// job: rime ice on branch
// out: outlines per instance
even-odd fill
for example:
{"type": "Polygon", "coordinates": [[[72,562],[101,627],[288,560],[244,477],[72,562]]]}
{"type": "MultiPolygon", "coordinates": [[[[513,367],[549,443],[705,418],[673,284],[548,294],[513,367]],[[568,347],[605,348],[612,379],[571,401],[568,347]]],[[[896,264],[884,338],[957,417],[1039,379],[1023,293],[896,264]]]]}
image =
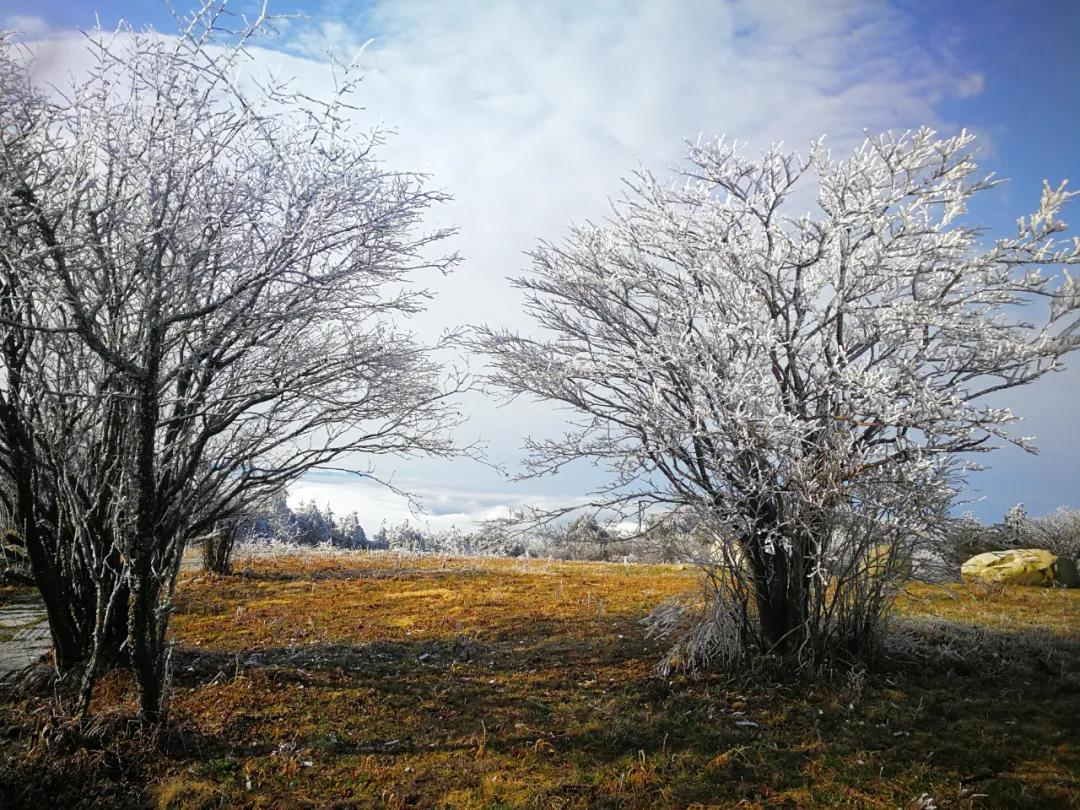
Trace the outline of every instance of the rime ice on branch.
{"type": "Polygon", "coordinates": [[[463,381],[442,371],[425,347],[395,323],[422,308],[427,293],[410,285],[415,271],[449,269],[456,257],[429,258],[446,231],[418,232],[427,207],[446,199],[418,174],[389,170],[374,157],[381,135],[356,131],[350,103],[359,78],[352,68],[335,67],[329,98],[314,100],[273,79],[262,84],[246,72],[249,42],[268,26],[265,17],[230,33],[223,3],[213,2],[194,14],[179,37],[131,30],[89,33],[85,42],[93,61],[89,73],[60,94],[39,92],[30,81],[27,60],[8,38],[0,40],[0,174],[0,335],[4,349],[0,367],[0,465],[13,486],[0,488],[23,534],[47,605],[61,665],[86,667],[89,685],[100,651],[123,644],[139,676],[144,715],[160,717],[167,672],[166,629],[174,583],[184,545],[279,491],[305,472],[367,454],[452,453],[449,429],[459,418],[451,397],[463,381]]]}
{"type": "Polygon", "coordinates": [[[994,440],[1028,444],[1007,432],[1012,412],[987,404],[987,396],[1035,381],[1078,346],[1078,285],[1054,266],[1080,262],[1080,242],[1061,242],[1059,212],[1072,193],[1047,185],[1036,213],[1020,220],[1016,235],[993,242],[963,220],[969,199],[996,183],[977,175],[970,133],[943,139],[925,129],[899,136],[869,137],[847,160],[835,160],[819,141],[805,157],[773,148],[753,160],[726,139],[690,147],[681,183],[665,185],[645,170],[635,174],[606,224],[576,226],[564,244],[544,243],[532,253],[533,273],[515,281],[526,292],[528,311],[549,337],[533,338],[483,327],[476,341],[494,365],[489,381],[506,392],[564,403],[579,415],[565,437],[531,443],[530,470],[543,474],[581,457],[610,466],[614,484],[595,499],[596,507],[616,508],[636,502],[690,506],[709,525],[715,540],[711,583],[743,651],[756,649],[806,662],[866,649],[889,602],[891,577],[874,574],[900,570],[915,543],[934,537],[972,452],[989,450],[994,440]]]}

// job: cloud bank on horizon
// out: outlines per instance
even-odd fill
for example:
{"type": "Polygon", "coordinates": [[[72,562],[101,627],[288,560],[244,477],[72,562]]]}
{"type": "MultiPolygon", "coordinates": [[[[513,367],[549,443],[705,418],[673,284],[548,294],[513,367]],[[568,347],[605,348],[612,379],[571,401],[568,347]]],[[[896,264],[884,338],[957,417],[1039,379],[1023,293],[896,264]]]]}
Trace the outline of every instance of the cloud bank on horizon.
{"type": "MultiPolygon", "coordinates": [[[[434,0],[305,3],[276,0],[271,12],[310,16],[281,23],[279,38],[259,43],[252,68],[295,77],[298,88],[317,94],[327,85],[327,53],[362,66],[361,121],[394,130],[380,153],[392,167],[429,172],[435,185],[455,195],[428,223],[460,228],[449,249],[459,250],[466,261],[454,275],[426,280],[436,297],[415,327],[423,334],[478,321],[526,328],[518,297],[505,280],[527,269],[525,253],[540,238],[558,240],[570,221],[602,218],[624,175],[640,164],[660,173],[679,159],[684,140],[724,133],[757,148],[779,140],[797,149],[823,134],[836,153],[843,154],[869,130],[904,129],[926,124],[951,132],[966,123],[950,113],[956,102],[976,97],[987,88],[983,72],[956,54],[960,32],[945,24],[931,32],[901,7],[877,0],[698,2],[445,3],[434,0]]],[[[989,461],[998,468],[975,480],[992,494],[981,513],[995,518],[1015,500],[1026,500],[1034,513],[1072,502],[1080,445],[1064,402],[1076,401],[1080,375],[1071,370],[1013,399],[1016,412],[1029,418],[1017,432],[1039,435],[1045,454],[1036,460],[1005,450],[989,461]],[[1015,486],[1008,470],[1027,483],[1015,486]]],[[[484,465],[466,461],[407,460],[396,463],[400,482],[427,502],[432,526],[466,525],[516,505],[570,501],[603,482],[592,468],[572,470],[556,479],[509,484],[484,465]]],[[[462,439],[485,438],[493,461],[513,465],[525,436],[557,432],[564,417],[546,406],[517,401],[506,408],[477,395],[465,403],[472,418],[462,439]]],[[[292,490],[292,499],[330,503],[336,512],[358,510],[366,527],[409,516],[404,499],[355,477],[325,475],[308,478],[292,490]]],[[[48,71],[79,70],[78,46],[70,33],[34,15],[29,3],[19,15],[0,22],[52,43],[48,71]]],[[[1037,200],[1015,192],[1009,202],[1011,217],[1026,214],[1037,200]]],[[[138,27],[142,5],[129,1],[120,10],[138,27]]],[[[984,156],[994,150],[989,131],[983,139],[984,156]]]]}

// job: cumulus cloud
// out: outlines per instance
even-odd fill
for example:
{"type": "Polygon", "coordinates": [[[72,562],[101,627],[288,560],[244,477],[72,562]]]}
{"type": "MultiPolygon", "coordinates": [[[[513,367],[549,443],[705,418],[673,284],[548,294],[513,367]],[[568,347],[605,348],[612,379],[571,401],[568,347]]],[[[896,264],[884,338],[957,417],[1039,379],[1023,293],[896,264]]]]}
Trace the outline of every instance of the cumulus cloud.
{"type": "MultiPolygon", "coordinates": [[[[541,238],[558,239],[571,221],[603,217],[624,176],[640,164],[662,173],[682,156],[683,140],[725,133],[756,148],[780,141],[799,149],[821,134],[840,153],[871,131],[939,124],[935,100],[977,92],[980,80],[917,44],[904,14],[877,0],[764,1],[664,3],[614,0],[580,3],[563,0],[537,4],[377,0],[364,4],[336,3],[332,15],[287,21],[278,40],[263,41],[247,71],[295,78],[297,89],[318,96],[331,84],[326,54],[358,62],[365,77],[356,101],[364,107],[357,117],[366,125],[382,124],[394,132],[380,152],[391,166],[430,172],[433,184],[451,191],[455,200],[433,212],[432,224],[458,226],[461,235],[447,248],[459,249],[467,262],[452,276],[429,280],[437,295],[419,328],[430,334],[462,321],[520,324],[520,301],[504,280],[527,267],[525,252],[541,238]]],[[[45,56],[64,55],[56,69],[83,68],[86,59],[73,37],[42,49],[45,56]]],[[[61,78],[48,60],[48,81],[61,78]]]]}
{"type": "Polygon", "coordinates": [[[288,500],[293,507],[313,500],[320,508],[329,506],[337,516],[356,511],[361,524],[368,532],[374,532],[384,523],[392,525],[407,521],[428,526],[435,530],[445,530],[454,527],[464,530],[475,529],[480,521],[507,516],[511,510],[520,510],[525,507],[553,508],[585,501],[580,497],[574,498],[560,497],[536,491],[457,488],[453,484],[411,479],[401,484],[424,509],[420,513],[406,498],[374,480],[339,473],[318,473],[309,476],[291,488],[288,500]]]}
{"type": "MultiPolygon", "coordinates": [[[[449,190],[455,200],[433,212],[428,226],[457,225],[460,234],[445,248],[459,250],[466,261],[455,274],[426,280],[436,297],[416,328],[429,337],[455,324],[483,322],[527,329],[518,295],[505,280],[528,268],[525,253],[540,238],[558,240],[569,222],[603,218],[623,176],[641,164],[661,173],[683,154],[682,140],[725,133],[756,148],[778,141],[799,149],[821,134],[840,155],[869,131],[905,129],[929,123],[949,132],[957,126],[939,115],[943,100],[981,93],[983,77],[955,59],[950,41],[918,35],[905,12],[880,0],[748,0],[726,3],[689,0],[677,4],[639,0],[521,3],[374,0],[362,3],[336,2],[306,21],[289,19],[278,39],[262,42],[249,69],[295,78],[297,88],[316,96],[329,86],[328,50],[343,61],[357,60],[363,72],[358,119],[367,126],[381,124],[395,131],[379,153],[393,167],[430,172],[433,185],[449,190]]],[[[432,525],[465,524],[496,509],[585,492],[603,480],[592,468],[514,488],[482,465],[459,461],[411,461],[379,466],[380,475],[407,470],[411,488],[432,506],[432,525]]],[[[465,402],[472,419],[462,438],[485,437],[494,461],[513,464],[525,436],[558,432],[566,414],[520,400],[505,409],[477,394],[465,402]]],[[[294,488],[293,498],[330,503],[337,512],[360,508],[366,526],[409,516],[407,502],[369,483],[314,477],[294,488]]],[[[1050,415],[1036,414],[1024,431],[1051,435],[1064,429],[1050,415]]],[[[53,43],[70,68],[79,57],[69,43],[53,43]]]]}
{"type": "MultiPolygon", "coordinates": [[[[420,0],[408,3],[374,2],[353,13],[339,4],[333,18],[291,25],[277,52],[260,53],[260,60],[314,90],[325,80],[326,51],[347,62],[355,56],[365,75],[359,97],[367,123],[383,123],[396,130],[383,152],[392,165],[422,169],[456,198],[435,216],[461,230],[453,245],[466,259],[460,271],[431,283],[437,294],[420,327],[432,332],[452,324],[486,322],[525,329],[519,298],[505,280],[527,268],[525,253],[539,238],[558,239],[571,221],[603,218],[623,176],[641,164],[662,173],[682,156],[683,140],[725,133],[758,148],[780,140],[797,149],[823,134],[839,153],[861,139],[865,130],[903,129],[925,124],[951,126],[938,118],[937,101],[979,91],[978,78],[948,57],[918,45],[905,15],[882,2],[649,2],[453,3],[420,0]]],[[[500,409],[480,396],[469,399],[470,435],[483,434],[496,461],[513,464],[525,436],[558,432],[564,415],[525,401],[500,409]]],[[[441,492],[445,482],[467,479],[474,488],[498,485],[489,470],[457,463],[410,463],[409,472],[441,492]]],[[[580,493],[599,483],[599,474],[590,468],[571,473],[580,493]]],[[[531,483],[534,498],[566,490],[564,481],[531,483]]],[[[483,511],[484,506],[461,502],[461,514],[483,511]]]]}
{"type": "Polygon", "coordinates": [[[47,21],[42,17],[29,15],[8,15],[0,19],[0,30],[16,31],[27,37],[37,37],[46,33],[50,27],[47,21]]]}
{"type": "Polygon", "coordinates": [[[863,132],[938,123],[936,100],[978,92],[978,78],[916,44],[905,15],[882,2],[650,2],[454,3],[420,0],[409,3],[375,2],[354,13],[339,6],[334,18],[291,25],[280,44],[293,55],[266,53],[260,57],[313,89],[325,84],[325,51],[347,60],[356,57],[366,76],[358,100],[366,107],[365,120],[385,123],[397,131],[383,152],[395,164],[427,171],[456,198],[436,216],[462,230],[457,244],[468,262],[458,274],[437,284],[439,294],[426,323],[442,325],[462,320],[519,321],[518,299],[503,281],[527,264],[522,254],[540,237],[557,238],[570,220],[602,217],[621,177],[640,164],[662,172],[681,156],[683,139],[724,133],[758,147],[779,140],[797,148],[823,133],[839,152],[861,139],[863,132]]]}

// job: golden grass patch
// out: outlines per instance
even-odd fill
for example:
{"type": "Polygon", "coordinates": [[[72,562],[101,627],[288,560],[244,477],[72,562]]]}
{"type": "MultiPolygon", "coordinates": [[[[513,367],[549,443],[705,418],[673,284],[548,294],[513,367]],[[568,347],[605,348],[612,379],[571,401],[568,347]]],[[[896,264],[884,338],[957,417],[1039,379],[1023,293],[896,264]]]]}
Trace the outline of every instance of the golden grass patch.
{"type": "MultiPolygon", "coordinates": [[[[41,712],[46,696],[7,696],[0,724],[15,729],[0,741],[6,787],[23,799],[72,796],[183,807],[305,807],[589,808],[838,806],[903,808],[925,792],[941,807],[1067,806],[1080,795],[1080,742],[1076,739],[1079,593],[1029,589],[984,595],[965,586],[912,586],[899,605],[902,616],[973,627],[1008,638],[1041,634],[1062,649],[1058,659],[1035,662],[1011,681],[1002,681],[990,660],[983,671],[943,659],[868,673],[855,691],[847,675],[806,685],[758,683],[717,673],[663,680],[653,673],[663,648],[644,637],[640,619],[660,600],[695,587],[696,573],[685,567],[349,554],[243,560],[233,577],[184,576],[172,628],[177,645],[172,711],[181,741],[156,754],[151,747],[119,770],[110,759],[35,748],[33,712],[41,712]]],[[[103,680],[94,708],[98,714],[133,710],[130,680],[112,674],[103,680]]]]}

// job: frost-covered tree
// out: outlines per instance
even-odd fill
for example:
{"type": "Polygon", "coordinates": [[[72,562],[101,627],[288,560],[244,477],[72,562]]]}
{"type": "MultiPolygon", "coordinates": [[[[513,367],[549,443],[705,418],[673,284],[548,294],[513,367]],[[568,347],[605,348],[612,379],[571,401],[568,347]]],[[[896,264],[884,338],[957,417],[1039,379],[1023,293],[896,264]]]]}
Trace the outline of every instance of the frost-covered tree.
{"type": "Polygon", "coordinates": [[[287,503],[286,494],[278,494],[252,513],[249,530],[245,533],[244,540],[295,544],[297,532],[294,513],[287,503]]]}
{"type": "Polygon", "coordinates": [[[753,160],[726,139],[691,146],[681,182],[665,184],[646,171],[637,172],[606,224],[575,226],[565,243],[544,243],[532,253],[533,273],[515,282],[526,294],[528,311],[548,338],[482,328],[476,341],[494,365],[491,380],[507,393],[563,403],[579,415],[565,437],[531,442],[532,472],[551,472],[579,458],[608,464],[615,475],[611,489],[597,495],[596,507],[651,503],[691,507],[714,535],[722,565],[709,565],[712,603],[703,614],[738,635],[731,647],[690,620],[699,641],[691,658],[756,650],[797,662],[816,662],[845,650],[860,654],[874,638],[913,543],[935,536],[971,455],[1001,441],[1029,445],[1006,431],[1014,414],[988,399],[1062,368],[1061,357],[1078,346],[1078,285],[1054,267],[1080,262],[1080,242],[1061,242],[1059,211],[1072,194],[1046,184],[1036,213],[1019,221],[1016,235],[994,241],[963,220],[970,199],[996,183],[977,174],[970,134],[945,139],[926,129],[899,136],[868,137],[847,159],[838,160],[818,141],[805,157],[772,148],[753,160]]]}
{"type": "Polygon", "coordinates": [[[266,27],[264,18],[230,34],[223,2],[208,3],[177,37],[145,32],[91,33],[86,40],[93,66],[61,93],[38,93],[28,78],[32,69],[6,38],[0,44],[3,150],[0,156],[0,344],[0,461],[15,484],[9,506],[31,558],[66,667],[92,660],[119,620],[126,652],[137,673],[144,716],[160,717],[168,668],[167,626],[174,583],[185,544],[274,494],[306,472],[364,454],[451,453],[447,430],[458,417],[448,398],[459,386],[397,322],[421,309],[426,293],[410,285],[415,270],[446,270],[454,258],[432,258],[431,245],[447,233],[416,231],[426,210],[445,196],[425,188],[423,176],[390,170],[375,158],[381,136],[355,129],[350,104],[358,78],[350,69],[335,70],[331,96],[321,100],[295,93],[287,83],[245,75],[246,45],[266,27]],[[81,572],[78,590],[62,585],[73,570],[81,572]]]}
{"type": "Polygon", "coordinates": [[[329,544],[331,540],[333,531],[333,521],[332,514],[324,514],[319,508],[313,499],[299,506],[293,514],[293,520],[295,541],[301,545],[314,546],[329,544]]]}
{"type": "Polygon", "coordinates": [[[390,550],[418,553],[429,550],[430,543],[421,527],[415,526],[407,519],[401,523],[390,526],[386,534],[387,546],[390,550]]]}
{"type": "Polygon", "coordinates": [[[357,513],[355,511],[345,516],[336,530],[332,539],[335,545],[351,549],[364,549],[368,547],[368,542],[366,534],[360,523],[357,513]]]}
{"type": "Polygon", "coordinates": [[[371,548],[378,550],[388,550],[390,547],[390,537],[388,529],[385,522],[374,535],[371,542],[371,548]]]}

